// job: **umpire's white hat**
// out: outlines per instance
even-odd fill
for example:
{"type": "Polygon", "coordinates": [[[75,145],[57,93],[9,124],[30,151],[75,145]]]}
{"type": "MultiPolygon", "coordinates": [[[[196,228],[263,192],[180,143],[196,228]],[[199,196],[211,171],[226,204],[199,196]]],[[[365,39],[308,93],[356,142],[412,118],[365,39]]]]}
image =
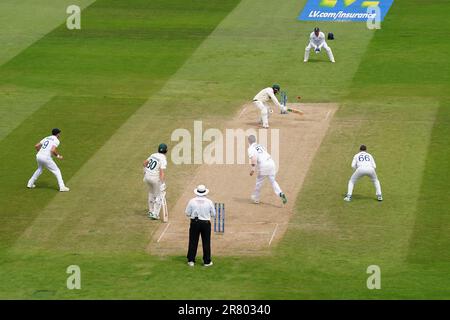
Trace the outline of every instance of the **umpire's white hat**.
{"type": "Polygon", "coordinates": [[[208,194],[209,192],[209,191],[206,187],[205,185],[198,185],[196,189],[194,189],[194,193],[199,196],[204,196],[208,194]]]}

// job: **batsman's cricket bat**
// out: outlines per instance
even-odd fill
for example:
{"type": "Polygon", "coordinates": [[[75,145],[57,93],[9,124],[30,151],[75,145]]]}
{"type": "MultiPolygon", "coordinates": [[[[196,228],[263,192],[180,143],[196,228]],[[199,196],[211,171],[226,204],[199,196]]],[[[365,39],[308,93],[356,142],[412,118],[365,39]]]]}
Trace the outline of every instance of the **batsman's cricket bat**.
{"type": "Polygon", "coordinates": [[[304,113],[303,111],[295,109],[288,108],[287,111],[290,112],[295,113],[299,115],[303,115],[304,113]]]}
{"type": "Polygon", "coordinates": [[[165,191],[161,193],[162,202],[163,216],[163,222],[168,222],[168,208],[166,198],[166,193],[165,191]]]}

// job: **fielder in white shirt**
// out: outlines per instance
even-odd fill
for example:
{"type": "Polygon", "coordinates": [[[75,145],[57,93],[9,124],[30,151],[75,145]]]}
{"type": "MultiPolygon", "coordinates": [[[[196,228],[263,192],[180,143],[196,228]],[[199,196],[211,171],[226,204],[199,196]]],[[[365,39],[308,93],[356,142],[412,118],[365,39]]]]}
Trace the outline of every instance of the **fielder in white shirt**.
{"type": "Polygon", "coordinates": [[[355,184],[361,177],[368,176],[372,181],[376,190],[376,194],[378,201],[383,201],[382,195],[381,186],[375,171],[376,167],[375,161],[372,155],[366,152],[367,149],[365,145],[360,145],[360,152],[356,154],[353,158],[351,166],[355,170],[348,183],[348,187],[347,196],[343,199],[346,201],[351,201],[353,190],[355,184]]]}
{"type": "Polygon", "coordinates": [[[165,170],[167,166],[167,160],[165,155],[167,152],[167,144],[161,143],[158,147],[158,152],[151,155],[145,160],[143,164],[144,168],[144,176],[143,180],[148,186],[148,209],[149,207],[148,217],[155,220],[160,218],[159,214],[161,209],[162,203],[161,192],[166,190],[165,179],[165,170]]]}
{"type": "Polygon", "coordinates": [[[316,27],[312,33],[310,35],[310,41],[305,50],[304,58],[304,62],[307,62],[309,58],[309,54],[311,49],[315,49],[313,50],[317,53],[319,53],[323,47],[327,53],[329,58],[332,63],[336,63],[331,49],[327,44],[325,40],[325,36],[323,32],[321,32],[319,28],[316,27]]]}
{"type": "Polygon", "coordinates": [[[260,115],[259,122],[262,123],[263,128],[269,128],[269,113],[271,113],[274,111],[266,104],[271,101],[280,108],[281,112],[286,112],[287,107],[281,105],[275,95],[280,91],[280,87],[278,84],[274,84],[272,87],[268,87],[262,90],[255,96],[253,100],[253,104],[260,110],[260,115]]]}
{"type": "Polygon", "coordinates": [[[52,135],[45,138],[35,145],[35,148],[37,152],[36,156],[36,160],[38,165],[37,169],[27,183],[27,187],[31,189],[36,187],[35,183],[36,181],[42,173],[44,167],[54,174],[57,179],[59,187],[59,192],[65,192],[69,191],[69,188],[65,186],[60,169],[58,167],[52,158],[53,155],[58,159],[63,159],[63,156],[58,153],[57,148],[60,143],[59,139],[61,131],[57,128],[52,130],[52,135]]]}
{"type": "Polygon", "coordinates": [[[287,199],[285,195],[282,191],[279,185],[275,180],[276,172],[276,168],[275,163],[269,154],[262,145],[256,143],[256,137],[253,135],[249,135],[248,140],[249,144],[248,153],[250,160],[251,168],[250,177],[255,173],[256,169],[258,170],[258,174],[256,180],[256,184],[255,189],[251,197],[254,203],[259,203],[260,199],[260,191],[263,184],[265,178],[268,178],[276,195],[282,198],[283,204],[287,203],[287,199]]]}

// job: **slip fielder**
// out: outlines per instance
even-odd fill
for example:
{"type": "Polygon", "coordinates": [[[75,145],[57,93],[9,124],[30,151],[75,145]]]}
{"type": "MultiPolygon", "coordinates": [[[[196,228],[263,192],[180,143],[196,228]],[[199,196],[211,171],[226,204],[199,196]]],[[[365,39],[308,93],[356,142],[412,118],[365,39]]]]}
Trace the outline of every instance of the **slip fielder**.
{"type": "Polygon", "coordinates": [[[65,186],[60,169],[58,167],[55,162],[52,158],[53,155],[58,159],[63,159],[63,156],[59,154],[57,148],[60,143],[59,139],[61,130],[55,127],[52,131],[52,135],[44,138],[34,146],[37,152],[36,156],[36,160],[38,165],[37,169],[27,183],[27,187],[31,189],[36,187],[35,182],[43,172],[43,168],[47,168],[50,172],[54,174],[58,182],[60,192],[66,192],[70,190],[69,188],[65,186]]]}
{"type": "Polygon", "coordinates": [[[151,219],[156,220],[160,218],[159,215],[164,200],[162,197],[162,192],[166,191],[165,178],[165,172],[167,165],[167,160],[165,155],[167,152],[167,144],[161,143],[158,147],[158,152],[152,154],[145,160],[143,164],[144,168],[144,177],[143,181],[147,184],[149,189],[148,194],[148,209],[149,207],[148,217],[151,219]]]}
{"type": "Polygon", "coordinates": [[[317,53],[319,53],[323,47],[327,53],[329,58],[332,63],[336,63],[331,49],[327,44],[325,40],[325,36],[323,32],[322,33],[318,27],[316,27],[312,33],[310,35],[310,39],[309,43],[305,49],[304,60],[304,62],[307,62],[309,58],[309,54],[311,49],[315,49],[313,50],[317,53]]]}
{"type": "Polygon", "coordinates": [[[259,121],[261,123],[263,128],[269,128],[269,113],[273,112],[271,108],[266,104],[270,101],[280,108],[281,112],[286,112],[286,107],[281,105],[275,95],[280,91],[280,87],[278,84],[274,84],[272,87],[268,87],[262,90],[255,96],[253,100],[253,104],[258,108],[260,112],[260,116],[259,121]]]}
{"type": "Polygon", "coordinates": [[[250,160],[251,167],[250,176],[252,176],[255,172],[257,168],[258,174],[256,180],[256,184],[255,189],[251,197],[254,203],[259,203],[260,197],[260,191],[263,184],[265,178],[268,178],[276,195],[282,198],[283,204],[287,203],[287,199],[285,195],[282,191],[279,185],[275,179],[276,173],[276,168],[275,163],[269,154],[262,145],[256,143],[256,138],[253,134],[248,137],[249,148],[248,149],[248,153],[250,160]]]}
{"type": "Polygon", "coordinates": [[[348,189],[346,197],[343,199],[346,201],[351,201],[354,186],[359,179],[367,175],[372,181],[376,190],[377,201],[383,201],[382,195],[381,186],[375,171],[376,167],[375,161],[372,155],[366,152],[367,149],[365,145],[360,145],[360,152],[356,154],[353,158],[351,166],[355,170],[348,183],[348,189]]]}

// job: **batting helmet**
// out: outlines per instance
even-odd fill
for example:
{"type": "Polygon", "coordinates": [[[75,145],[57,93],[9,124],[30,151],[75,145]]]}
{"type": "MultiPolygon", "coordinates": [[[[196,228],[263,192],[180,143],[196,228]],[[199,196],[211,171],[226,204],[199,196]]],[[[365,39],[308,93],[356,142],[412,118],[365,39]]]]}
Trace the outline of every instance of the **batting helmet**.
{"type": "Polygon", "coordinates": [[[167,154],[167,149],[168,149],[167,145],[163,143],[159,144],[158,148],[158,152],[161,153],[165,154],[166,152],[167,154]]]}
{"type": "Polygon", "coordinates": [[[329,32],[327,37],[329,41],[330,40],[334,40],[334,34],[331,32],[329,32]]]}
{"type": "Polygon", "coordinates": [[[276,84],[273,84],[272,87],[274,90],[280,91],[280,85],[276,84]]]}

